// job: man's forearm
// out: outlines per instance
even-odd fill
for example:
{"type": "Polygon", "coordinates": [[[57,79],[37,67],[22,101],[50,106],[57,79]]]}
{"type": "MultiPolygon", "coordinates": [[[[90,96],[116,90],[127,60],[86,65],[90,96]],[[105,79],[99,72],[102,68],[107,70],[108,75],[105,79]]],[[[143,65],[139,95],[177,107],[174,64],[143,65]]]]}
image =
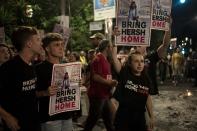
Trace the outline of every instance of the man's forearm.
{"type": "Polygon", "coordinates": [[[164,37],[164,39],[162,45],[161,44],[157,50],[159,57],[162,58],[165,56],[166,50],[170,42],[171,34],[171,29],[168,30],[170,31],[166,31],[164,37]]]}
{"type": "Polygon", "coordinates": [[[109,85],[108,81],[99,75],[97,74],[93,74],[93,79],[94,81],[105,85],[109,85]]]}
{"type": "Polygon", "coordinates": [[[112,57],[113,59],[113,65],[116,72],[119,73],[122,67],[121,63],[120,62],[117,58],[117,47],[113,47],[112,57]]]}

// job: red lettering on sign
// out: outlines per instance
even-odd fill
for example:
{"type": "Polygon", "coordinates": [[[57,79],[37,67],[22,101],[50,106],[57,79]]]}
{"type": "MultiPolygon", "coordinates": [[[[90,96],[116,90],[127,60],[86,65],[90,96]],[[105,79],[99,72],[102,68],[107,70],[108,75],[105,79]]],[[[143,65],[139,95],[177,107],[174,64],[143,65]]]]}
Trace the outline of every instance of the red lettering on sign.
{"type": "Polygon", "coordinates": [[[121,42],[128,42],[131,43],[129,42],[141,43],[145,43],[145,37],[143,36],[121,36],[121,42]]]}
{"type": "Polygon", "coordinates": [[[76,106],[75,102],[65,102],[63,103],[59,103],[55,105],[55,110],[63,110],[69,108],[67,109],[73,108],[77,107],[76,106]]]}
{"type": "Polygon", "coordinates": [[[152,24],[153,28],[154,27],[164,28],[165,26],[165,21],[153,21],[152,24]]]}

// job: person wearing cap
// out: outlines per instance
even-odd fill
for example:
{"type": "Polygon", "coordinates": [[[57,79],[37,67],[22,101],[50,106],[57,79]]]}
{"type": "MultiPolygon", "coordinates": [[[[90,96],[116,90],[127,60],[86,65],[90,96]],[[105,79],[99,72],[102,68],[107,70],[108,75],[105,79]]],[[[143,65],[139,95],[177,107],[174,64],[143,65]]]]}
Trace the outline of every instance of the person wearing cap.
{"type": "MultiPolygon", "coordinates": [[[[119,72],[121,67],[121,64],[119,62],[117,58],[117,48],[116,46],[112,46],[112,50],[110,56],[109,54],[111,61],[112,59],[112,63],[116,72],[119,72]]],[[[98,46],[101,40],[105,39],[105,36],[101,33],[95,33],[94,35],[90,36],[90,39],[92,44],[95,48],[96,53],[100,52],[99,51],[98,48],[98,46]]],[[[120,33],[117,26],[114,28],[113,36],[118,36],[120,33]]]]}
{"type": "Polygon", "coordinates": [[[61,35],[57,33],[49,33],[43,38],[42,43],[43,41],[43,47],[46,53],[46,60],[44,61],[40,64],[36,66],[37,82],[37,95],[39,102],[39,112],[41,124],[41,127],[42,131],[72,131],[72,121],[71,116],[72,118],[72,113],[70,112],[65,112],[50,116],[49,117],[48,111],[49,113],[49,102],[50,96],[56,95],[57,91],[57,86],[55,85],[51,85],[52,72],[54,63],[55,64],[60,64],[62,58],[64,54],[64,43],[63,39],[61,35]]]}
{"type": "Polygon", "coordinates": [[[90,104],[89,113],[88,117],[85,123],[84,131],[92,131],[93,128],[100,117],[102,117],[104,121],[107,131],[113,131],[112,113],[110,107],[111,101],[110,103],[111,92],[110,92],[113,87],[117,85],[117,81],[113,79],[112,78],[111,69],[110,64],[107,58],[108,57],[110,52],[112,52],[112,47],[111,43],[107,40],[102,40],[99,45],[98,48],[100,52],[96,54],[95,58],[94,59],[91,64],[90,73],[91,71],[91,76],[90,87],[88,91],[88,95],[90,104]]]}
{"type": "Polygon", "coordinates": [[[101,33],[95,33],[94,35],[90,36],[90,38],[91,42],[95,49],[96,48],[97,48],[101,40],[105,39],[105,36],[101,33]]]}

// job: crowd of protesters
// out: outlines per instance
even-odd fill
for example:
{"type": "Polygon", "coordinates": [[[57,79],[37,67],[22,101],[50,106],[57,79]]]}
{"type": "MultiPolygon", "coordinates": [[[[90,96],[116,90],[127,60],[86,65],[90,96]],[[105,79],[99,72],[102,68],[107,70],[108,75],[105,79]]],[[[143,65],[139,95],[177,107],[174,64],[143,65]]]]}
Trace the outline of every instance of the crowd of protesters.
{"type": "Polygon", "coordinates": [[[160,80],[160,84],[166,83],[164,82],[170,80],[175,86],[182,81],[185,82],[193,82],[193,84],[194,88],[197,84],[196,83],[196,53],[195,51],[191,51],[186,55],[182,54],[179,47],[178,47],[170,54],[169,52],[164,58],[160,60],[158,67],[158,71],[160,80]]]}
{"type": "MultiPolygon", "coordinates": [[[[0,44],[0,116],[2,119],[2,124],[4,131],[73,131],[73,122],[82,114],[79,112],[66,112],[51,116],[49,116],[49,97],[55,95],[57,91],[57,85],[51,85],[52,71],[53,65],[63,63],[80,61],[82,65],[82,83],[87,89],[87,93],[89,100],[89,111],[87,119],[83,124],[84,131],[92,131],[97,122],[102,118],[107,131],[146,131],[154,128],[154,116],[152,104],[151,95],[159,95],[158,84],[158,75],[157,66],[159,71],[159,76],[161,85],[166,79],[166,72],[169,71],[169,77],[175,85],[182,79],[187,78],[188,81],[196,77],[196,68],[196,63],[197,56],[195,52],[191,52],[186,58],[181,54],[178,47],[173,54],[169,54],[165,56],[168,46],[170,38],[170,31],[166,31],[164,37],[163,41],[156,51],[150,53],[146,51],[146,47],[132,47],[128,53],[121,52],[119,53],[125,55],[124,60],[117,58],[118,52],[117,47],[108,40],[106,40],[103,34],[97,33],[89,37],[94,48],[88,51],[86,56],[86,51],[76,52],[65,52],[64,40],[60,34],[56,33],[47,33],[42,41],[35,27],[22,26],[13,31],[12,37],[12,48],[4,44],[0,44]],[[147,113],[150,118],[145,118],[147,113]]],[[[118,30],[116,27],[113,34],[118,36],[118,30]]],[[[196,80],[194,85],[197,86],[196,80]]]]}

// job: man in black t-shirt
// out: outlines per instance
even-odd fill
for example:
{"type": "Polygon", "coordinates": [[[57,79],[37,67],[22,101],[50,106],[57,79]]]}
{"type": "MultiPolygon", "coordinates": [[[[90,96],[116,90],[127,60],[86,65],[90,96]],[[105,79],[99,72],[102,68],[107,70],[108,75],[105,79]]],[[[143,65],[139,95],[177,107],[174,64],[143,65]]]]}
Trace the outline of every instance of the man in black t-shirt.
{"type": "Polygon", "coordinates": [[[42,49],[40,37],[36,29],[32,27],[22,26],[13,31],[12,38],[12,42],[18,52],[17,56],[3,64],[0,68],[0,106],[1,104],[0,113],[5,123],[4,131],[40,131],[38,116],[38,108],[35,91],[37,78],[33,67],[31,63],[35,55],[41,54],[42,49]]]}
{"type": "Polygon", "coordinates": [[[71,116],[72,116],[71,112],[65,112],[50,116],[49,115],[49,102],[50,96],[56,95],[57,91],[57,86],[51,84],[52,72],[54,63],[55,64],[60,64],[60,60],[62,59],[64,52],[64,44],[63,39],[61,35],[57,33],[49,33],[44,37],[43,42],[43,46],[46,53],[46,60],[40,64],[36,66],[36,73],[38,78],[37,81],[37,95],[39,99],[39,112],[41,123],[41,125],[42,131],[72,131],[72,121],[71,116]]]}

